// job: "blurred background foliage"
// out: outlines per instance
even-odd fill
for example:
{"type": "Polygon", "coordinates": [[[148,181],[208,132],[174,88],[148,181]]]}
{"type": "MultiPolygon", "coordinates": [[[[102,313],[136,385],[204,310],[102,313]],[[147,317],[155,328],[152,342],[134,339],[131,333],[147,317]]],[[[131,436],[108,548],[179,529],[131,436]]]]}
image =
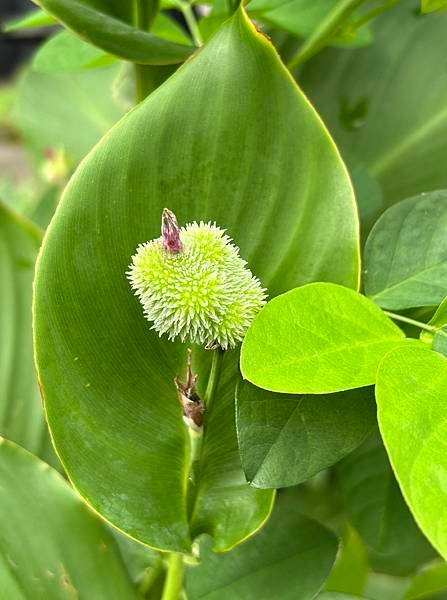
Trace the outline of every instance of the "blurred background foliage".
{"type": "MultiPolygon", "coordinates": [[[[57,26],[56,20],[26,0],[3,0],[0,8],[3,33],[0,43],[0,378],[0,433],[60,469],[43,420],[32,355],[31,304],[34,264],[43,235],[71,173],[97,141],[135,104],[136,85],[131,64],[57,26]]],[[[308,44],[342,0],[251,0],[246,7],[251,17],[270,38],[334,136],[351,174],[359,205],[363,238],[386,207],[418,193],[447,187],[447,98],[446,25],[445,2],[429,0],[367,1],[350,10],[326,36],[323,43],[308,54],[308,44]]],[[[336,466],[301,485],[281,491],[277,519],[296,509],[326,524],[343,536],[342,547],[321,598],[366,598],[381,600],[401,598],[447,599],[447,568],[420,533],[403,501],[379,437],[375,434],[336,466]]],[[[205,42],[229,15],[226,0],[192,6],[179,0],[166,0],[151,30],[164,40],[190,47],[197,37],[205,42]],[[191,10],[198,21],[198,31],[192,33],[188,28],[191,10]]],[[[142,596],[154,579],[159,583],[151,588],[155,598],[165,575],[159,554],[115,533],[130,579],[138,582],[142,596]]],[[[235,570],[235,566],[218,560],[200,567],[186,585],[193,599],[201,576],[209,578],[209,569],[235,570]]],[[[178,65],[151,66],[149,91],[163,82],[178,65]]]]}

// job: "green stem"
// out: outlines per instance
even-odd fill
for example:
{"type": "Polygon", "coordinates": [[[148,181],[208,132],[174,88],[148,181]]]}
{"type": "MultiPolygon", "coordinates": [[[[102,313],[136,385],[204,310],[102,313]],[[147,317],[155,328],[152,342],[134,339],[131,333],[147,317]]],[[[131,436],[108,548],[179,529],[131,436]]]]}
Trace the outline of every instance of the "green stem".
{"type": "Polygon", "coordinates": [[[204,397],[204,402],[206,410],[209,411],[214,399],[215,394],[219,380],[224,354],[224,350],[218,348],[213,352],[211,368],[207,386],[204,397]]]}
{"type": "MultiPolygon", "coordinates": [[[[133,0],[133,22],[136,28],[141,29],[145,31],[149,31],[156,16],[159,11],[159,4],[158,0],[133,0]]],[[[146,98],[153,89],[152,72],[153,67],[147,65],[134,63],[135,77],[135,99],[137,104],[146,98]]]]}
{"type": "Polygon", "coordinates": [[[435,333],[439,330],[435,327],[427,324],[392,312],[384,310],[383,312],[388,316],[394,320],[400,321],[417,327],[424,330],[435,333]]]}
{"type": "Polygon", "coordinates": [[[286,66],[291,70],[301,65],[324,47],[333,33],[353,11],[366,0],[343,0],[337,4],[321,22],[316,29],[302,45],[286,66]]]}
{"type": "Polygon", "coordinates": [[[177,4],[179,9],[183,15],[191,35],[193,41],[196,46],[199,47],[203,45],[203,40],[199,29],[198,24],[191,6],[188,2],[183,0],[179,0],[177,4]]]}
{"type": "Polygon", "coordinates": [[[162,596],[162,600],[179,600],[183,586],[184,567],[183,554],[171,553],[168,559],[168,569],[162,596]]]}

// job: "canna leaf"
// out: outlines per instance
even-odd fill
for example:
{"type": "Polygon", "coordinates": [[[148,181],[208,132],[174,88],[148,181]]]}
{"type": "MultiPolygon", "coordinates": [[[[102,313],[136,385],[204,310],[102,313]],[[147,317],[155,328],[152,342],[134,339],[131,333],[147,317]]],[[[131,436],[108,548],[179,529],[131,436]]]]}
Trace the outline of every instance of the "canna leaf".
{"type": "MultiPolygon", "coordinates": [[[[75,487],[96,510],[121,529],[154,548],[189,552],[192,539],[205,532],[213,536],[215,550],[226,550],[259,529],[271,509],[272,492],[248,487],[240,464],[234,418],[234,393],[237,376],[238,351],[228,352],[213,408],[208,415],[200,469],[192,504],[187,507],[186,484],[189,462],[188,440],[173,380],[176,375],[185,376],[187,347],[159,338],[144,319],[138,300],[133,295],[125,275],[136,246],[159,235],[161,210],[168,204],[182,225],[195,220],[214,221],[230,233],[250,268],[272,295],[314,278],[327,279],[355,287],[358,281],[358,228],[351,184],[333,143],[309,103],[296,86],[267,39],[257,33],[241,8],[203,49],[111,130],[87,157],[70,182],[46,237],[36,277],[35,312],[36,355],[48,421],[56,447],[75,487]]],[[[210,354],[195,347],[192,368],[198,375],[198,393],[202,396],[210,369],[210,354]]]]}

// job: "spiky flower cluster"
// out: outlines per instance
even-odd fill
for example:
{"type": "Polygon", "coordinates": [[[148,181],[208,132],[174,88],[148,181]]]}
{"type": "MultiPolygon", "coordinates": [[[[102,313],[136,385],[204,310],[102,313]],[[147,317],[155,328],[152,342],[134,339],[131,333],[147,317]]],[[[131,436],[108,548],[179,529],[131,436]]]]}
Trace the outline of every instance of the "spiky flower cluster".
{"type": "Polygon", "coordinates": [[[179,229],[174,215],[165,208],[162,221],[162,237],[139,245],[127,273],[131,285],[142,304],[146,318],[153,323],[152,327],[161,335],[166,333],[171,341],[178,336],[183,341],[188,341],[209,347],[233,348],[243,337],[254,317],[265,302],[266,294],[259,281],[246,266],[246,262],[239,255],[239,251],[222,229],[212,223],[194,222],[179,229]]]}

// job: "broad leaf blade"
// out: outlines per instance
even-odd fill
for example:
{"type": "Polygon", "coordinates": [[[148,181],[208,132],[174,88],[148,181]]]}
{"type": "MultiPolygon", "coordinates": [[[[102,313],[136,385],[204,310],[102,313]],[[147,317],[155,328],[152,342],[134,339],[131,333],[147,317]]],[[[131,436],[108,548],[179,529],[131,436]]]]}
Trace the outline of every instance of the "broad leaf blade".
{"type": "MultiPolygon", "coordinates": [[[[350,182],[334,146],[322,124],[281,63],[267,40],[255,30],[240,10],[210,43],[116,126],[82,164],[68,188],[46,238],[37,275],[35,313],[37,359],[49,422],[58,450],[76,488],[100,513],[130,534],[152,546],[183,551],[190,549],[190,528],[186,514],[187,439],[173,380],[185,370],[186,347],[158,338],[147,323],[124,275],[138,243],[159,236],[161,210],[168,203],[182,224],[197,219],[212,220],[229,230],[251,267],[273,294],[316,277],[355,286],[358,278],[357,221],[350,182]],[[335,265],[332,258],[336,249],[339,259],[335,265]]],[[[223,377],[212,417],[217,429],[205,440],[203,476],[192,521],[193,535],[212,530],[218,549],[229,548],[260,526],[270,511],[271,493],[247,487],[242,474],[235,435],[233,398],[237,369],[237,353],[227,356],[234,375],[223,377]],[[228,524],[243,496],[245,507],[239,506],[240,521],[228,524]],[[237,502],[225,503],[227,491],[237,502]]],[[[210,363],[196,355],[194,367],[204,387],[210,363]]]]}
{"type": "Polygon", "coordinates": [[[256,317],[243,342],[241,357],[241,369],[243,377],[258,386],[276,392],[311,394],[325,394],[374,384],[379,362],[390,349],[401,343],[404,334],[371,301],[350,289],[327,283],[314,283],[293,290],[269,302],[256,317]]]}
{"type": "Polygon", "coordinates": [[[39,4],[68,28],[84,39],[113,55],[137,63],[156,65],[176,64],[186,59],[192,51],[192,47],[165,40],[149,32],[132,25],[132,3],[119,1],[108,2],[104,0],[97,1],[91,0],[39,0],[39,4]]]}
{"type": "Polygon", "coordinates": [[[63,598],[94,598],[100,600],[129,600],[137,597],[111,534],[100,520],[91,513],[62,477],[47,465],[18,446],[2,438],[0,442],[0,517],[2,524],[2,534],[0,540],[0,586],[2,597],[11,599],[40,598],[55,600],[63,598]],[[17,532],[26,532],[26,544],[23,536],[17,532]]]}
{"type": "Polygon", "coordinates": [[[313,396],[278,394],[256,388],[247,382],[238,384],[237,395],[237,424],[241,459],[248,480],[258,487],[276,488],[294,485],[310,479],[313,475],[334,464],[360,444],[375,425],[375,402],[371,390],[359,390],[324,396],[313,396]]]}
{"type": "Polygon", "coordinates": [[[420,528],[443,557],[447,558],[447,530],[444,525],[447,519],[445,478],[447,477],[447,463],[445,449],[447,414],[445,399],[447,391],[447,359],[421,345],[421,347],[395,349],[385,357],[379,368],[376,392],[380,430],[395,473],[405,498],[420,528]]]}
{"type": "Polygon", "coordinates": [[[417,196],[403,201],[388,209],[381,217],[371,231],[365,247],[364,285],[366,294],[382,307],[389,309],[403,309],[417,307],[438,305],[447,294],[447,238],[445,234],[447,227],[447,189],[417,196]]]}
{"type": "Polygon", "coordinates": [[[201,598],[208,600],[226,600],[230,598],[256,598],[260,600],[279,598],[286,600],[311,600],[322,587],[334,562],[338,544],[334,534],[316,522],[300,514],[294,506],[283,505],[279,502],[269,522],[264,529],[250,540],[228,554],[217,555],[212,552],[208,542],[201,547],[201,564],[188,570],[186,576],[186,591],[190,600],[201,598]]]}

